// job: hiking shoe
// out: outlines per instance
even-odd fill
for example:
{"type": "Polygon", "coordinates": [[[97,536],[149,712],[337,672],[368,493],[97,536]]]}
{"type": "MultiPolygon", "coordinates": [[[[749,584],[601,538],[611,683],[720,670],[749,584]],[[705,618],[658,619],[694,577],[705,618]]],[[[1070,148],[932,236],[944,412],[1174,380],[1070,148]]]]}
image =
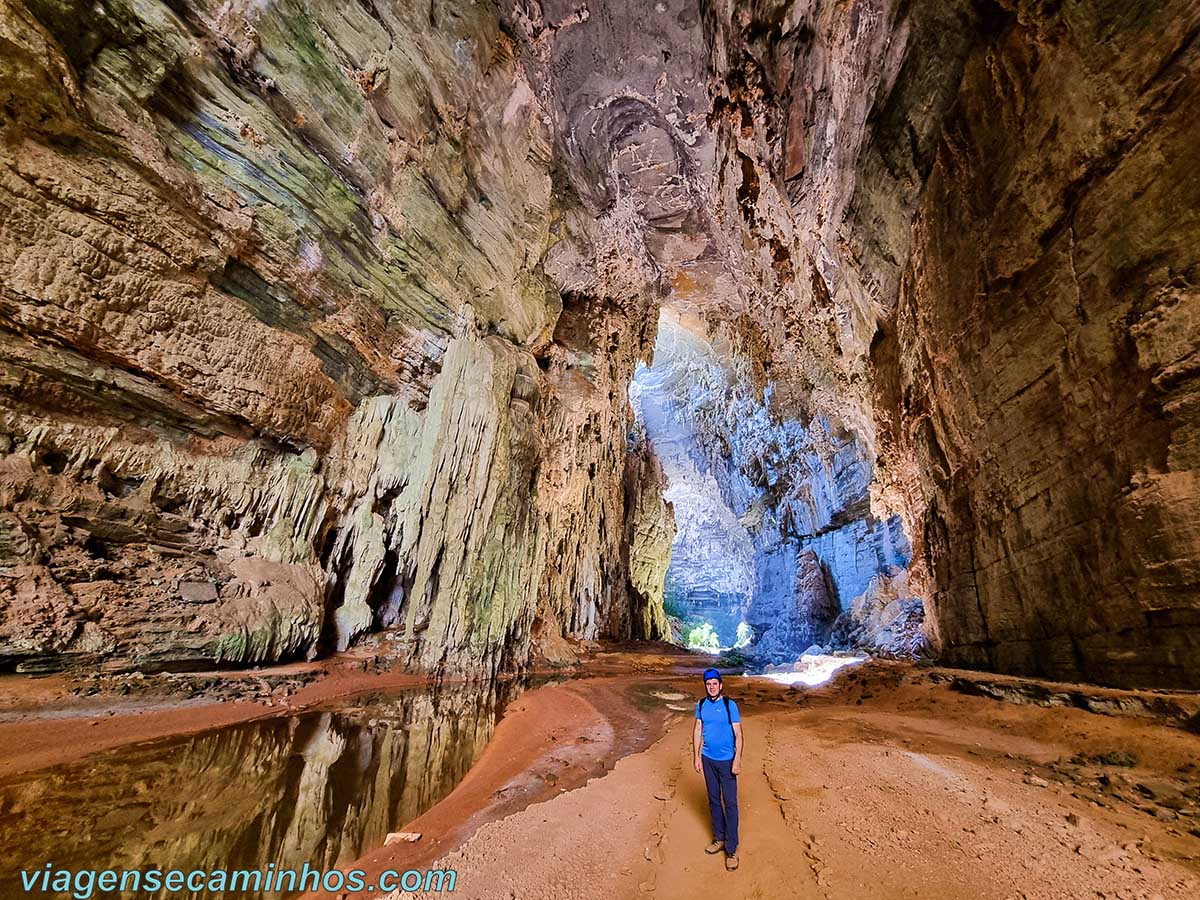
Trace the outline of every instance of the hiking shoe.
{"type": "Polygon", "coordinates": [[[715,840],[705,848],[705,852],[709,854],[714,854],[720,852],[724,847],[726,843],[722,840],[715,840]]]}
{"type": "Polygon", "coordinates": [[[733,871],[737,869],[739,862],[737,854],[735,853],[727,856],[725,862],[725,866],[728,871],[733,871]]]}

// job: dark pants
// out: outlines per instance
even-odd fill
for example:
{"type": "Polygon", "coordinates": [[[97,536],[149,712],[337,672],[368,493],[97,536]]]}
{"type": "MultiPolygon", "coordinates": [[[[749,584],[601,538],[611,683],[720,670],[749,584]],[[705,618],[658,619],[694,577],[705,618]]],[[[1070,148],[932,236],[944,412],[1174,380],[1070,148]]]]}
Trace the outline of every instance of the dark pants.
{"type": "Polygon", "coordinates": [[[736,854],[738,843],[737,777],[732,772],[732,760],[718,761],[702,755],[702,766],[707,789],[710,811],[712,818],[714,841],[725,841],[727,854],[736,854]]]}

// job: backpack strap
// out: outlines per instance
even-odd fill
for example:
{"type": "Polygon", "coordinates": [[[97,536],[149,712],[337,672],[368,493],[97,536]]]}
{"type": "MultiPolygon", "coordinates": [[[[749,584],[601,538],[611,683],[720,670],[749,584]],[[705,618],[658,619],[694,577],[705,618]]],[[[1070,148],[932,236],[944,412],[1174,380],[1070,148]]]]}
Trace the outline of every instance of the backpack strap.
{"type": "MultiPolygon", "coordinates": [[[[729,697],[725,696],[723,698],[725,710],[726,710],[728,723],[732,726],[732,720],[729,697]]],[[[701,709],[704,702],[705,698],[701,698],[697,704],[696,712],[697,718],[702,718],[701,713],[701,709]]]]}

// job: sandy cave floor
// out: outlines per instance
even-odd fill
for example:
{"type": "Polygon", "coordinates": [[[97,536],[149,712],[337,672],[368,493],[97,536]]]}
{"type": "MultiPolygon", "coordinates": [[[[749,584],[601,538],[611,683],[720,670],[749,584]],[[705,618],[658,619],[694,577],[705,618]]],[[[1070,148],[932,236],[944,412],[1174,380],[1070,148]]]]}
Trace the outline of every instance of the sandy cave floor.
{"type": "MultiPolygon", "coordinates": [[[[524,692],[508,706],[486,749],[454,792],[402,829],[422,832],[419,843],[377,848],[346,868],[452,867],[458,874],[455,896],[483,900],[539,900],[543,898],[948,898],[1200,898],[1200,736],[1178,725],[1200,708],[1200,696],[1070,687],[1110,709],[1138,709],[1148,704],[1183,709],[1183,719],[1101,715],[1076,709],[1003,702],[962,691],[962,683],[1003,683],[1006,695],[1045,695],[1045,683],[876,661],[840,671],[828,686],[794,689],[760,679],[728,678],[728,691],[744,709],[747,746],[740,786],[742,815],[741,868],[732,874],[702,850],[710,836],[703,780],[691,767],[691,707],[700,692],[698,673],[710,661],[661,644],[592,651],[577,677],[524,692]]],[[[312,707],[361,690],[410,686],[421,679],[374,669],[352,656],[324,663],[300,679],[296,666],[228,675],[230,698],[220,702],[147,683],[145,693],[126,694],[123,680],[92,695],[65,679],[4,679],[0,687],[0,773],[41,768],[102,748],[312,707]],[[264,694],[263,683],[298,682],[281,698],[264,694]]]]}
{"type": "MultiPolygon", "coordinates": [[[[729,692],[743,701],[747,743],[741,789],[742,829],[741,869],[732,873],[701,850],[711,837],[702,778],[691,767],[691,717],[674,712],[666,734],[650,748],[619,760],[610,773],[484,827],[437,865],[458,872],[457,896],[485,900],[540,900],[544,898],[901,898],[1190,898],[1200,897],[1199,737],[1179,728],[1069,709],[1046,709],[965,695],[905,664],[873,663],[818,690],[793,691],[757,681],[729,679],[729,692]]],[[[678,681],[676,688],[697,695],[693,681],[678,681]]]]}

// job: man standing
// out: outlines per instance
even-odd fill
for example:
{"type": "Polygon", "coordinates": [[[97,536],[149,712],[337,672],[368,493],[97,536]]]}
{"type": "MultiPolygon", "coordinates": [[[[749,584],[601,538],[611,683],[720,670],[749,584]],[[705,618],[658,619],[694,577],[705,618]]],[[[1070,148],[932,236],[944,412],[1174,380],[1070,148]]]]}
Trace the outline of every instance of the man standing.
{"type": "Polygon", "coordinates": [[[740,772],[743,741],[739,710],[735,702],[723,696],[723,685],[720,672],[713,667],[703,672],[706,695],[697,705],[693,739],[695,770],[704,774],[713,826],[714,841],[705,849],[710,854],[726,850],[726,869],[733,872],[738,866],[738,830],[737,777],[740,772]]]}

